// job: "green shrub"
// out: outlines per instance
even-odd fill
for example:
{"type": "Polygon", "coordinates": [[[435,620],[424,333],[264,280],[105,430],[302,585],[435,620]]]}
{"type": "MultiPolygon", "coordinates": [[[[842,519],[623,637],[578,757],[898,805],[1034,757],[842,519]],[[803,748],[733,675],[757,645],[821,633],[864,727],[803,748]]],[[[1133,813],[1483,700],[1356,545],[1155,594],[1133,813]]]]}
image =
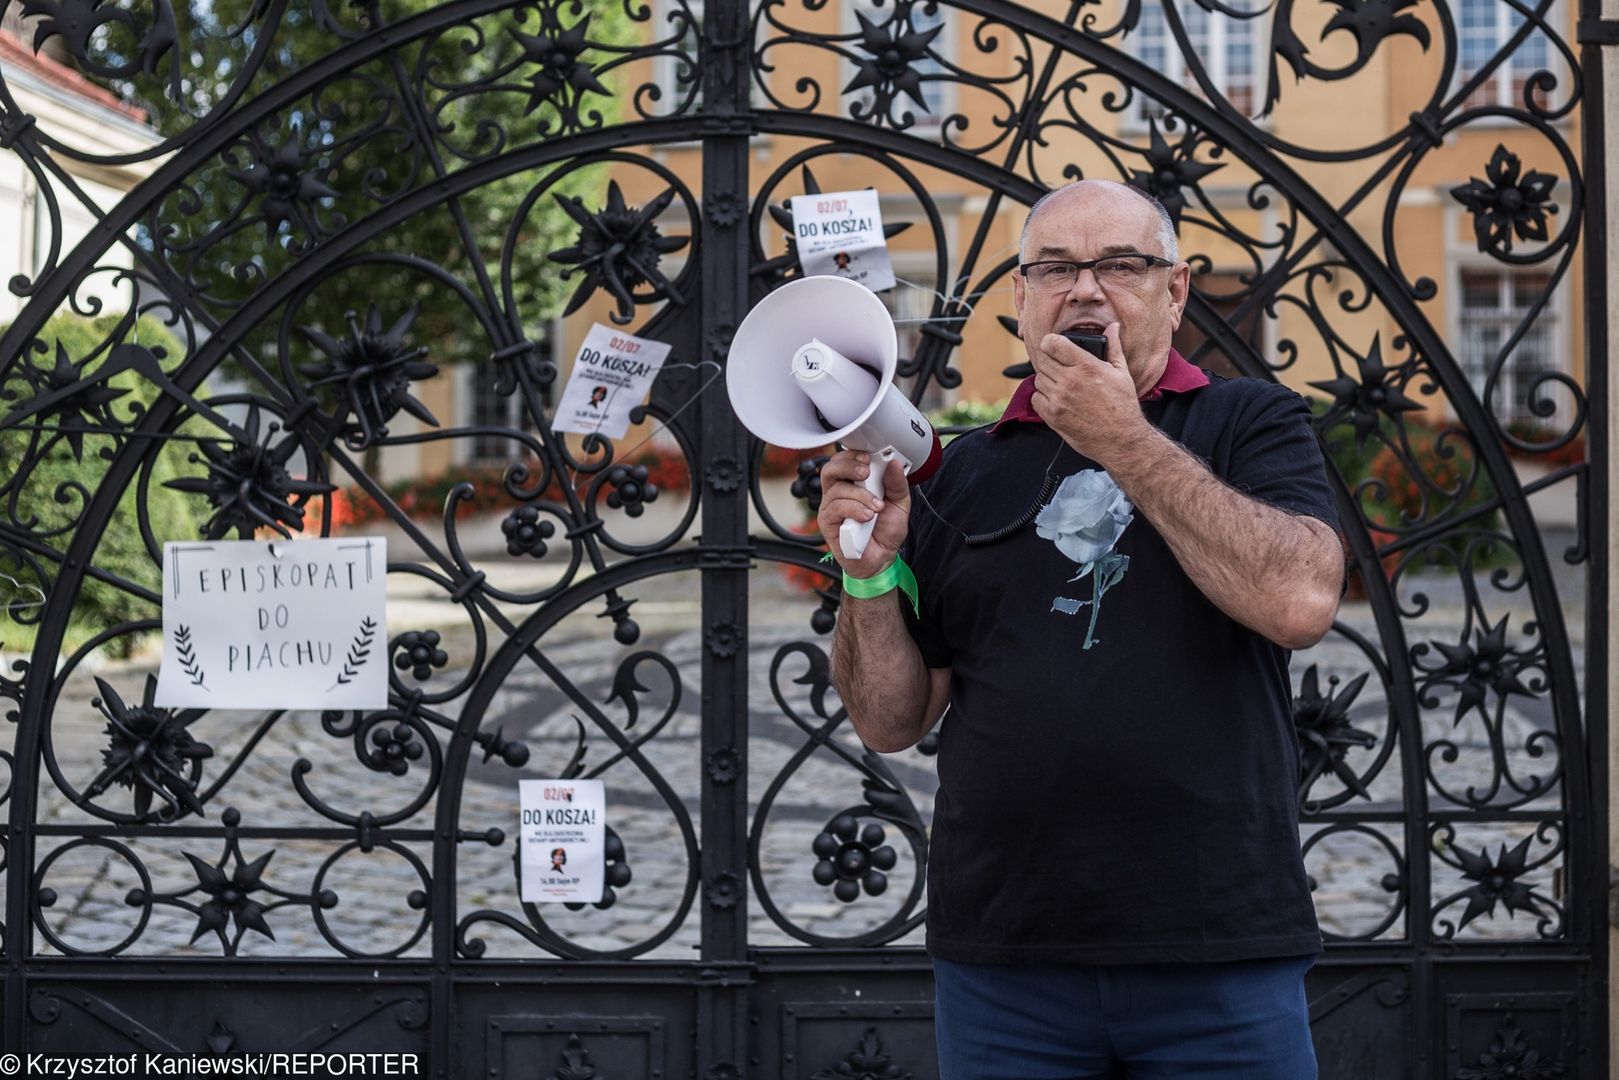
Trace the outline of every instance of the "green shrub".
{"type": "Polygon", "coordinates": [[[941,431],[941,440],[947,442],[956,435],[966,430],[993,423],[1001,417],[1007,406],[1009,400],[1004,398],[997,401],[960,401],[944,409],[934,411],[928,414],[928,419],[935,429],[941,431]],[[945,429],[959,429],[948,433],[945,429]]]}
{"type": "MultiPolygon", "coordinates": [[[[1410,530],[1421,523],[1462,516],[1497,497],[1495,485],[1479,464],[1471,443],[1460,430],[1442,428],[1424,415],[1406,413],[1400,430],[1387,416],[1379,415],[1379,429],[1358,444],[1351,421],[1344,419],[1322,432],[1328,457],[1344,481],[1377,545],[1386,544],[1398,535],[1390,529],[1410,530]],[[1382,484],[1357,496],[1356,489],[1369,479],[1382,484]],[[1442,453],[1440,437],[1447,430],[1454,432],[1444,440],[1442,453]],[[1472,475],[1471,485],[1462,490],[1462,481],[1472,475]]],[[[1441,539],[1437,550],[1430,550],[1427,561],[1436,562],[1442,549],[1458,560],[1478,534],[1500,530],[1502,517],[1498,508],[1471,519],[1441,539]]],[[[1517,558],[1504,544],[1484,543],[1472,555],[1472,569],[1512,564],[1517,558]]],[[[1332,403],[1311,397],[1311,407],[1318,419],[1332,403]]]]}
{"type": "MultiPolygon", "coordinates": [[[[18,517],[38,519],[31,532],[48,534],[69,525],[83,512],[86,498],[93,498],[111,464],[101,453],[116,446],[110,435],[86,434],[81,457],[76,455],[66,439],[59,439],[43,460],[34,463],[17,501],[18,517]],[[82,485],[88,497],[71,485],[82,485]]],[[[106,522],[84,521],[41,542],[58,552],[65,552],[81,528],[99,529],[102,535],[92,562],[96,568],[159,593],[162,573],[145,548],[138,521],[138,470],[106,522]]],[[[157,541],[195,538],[199,534],[195,500],[163,486],[164,481],[195,469],[185,464],[191,443],[139,441],[129,443],[115,453],[154,453],[147,493],[148,519],[157,541]]],[[[158,606],[113,584],[86,577],[73,604],[63,651],[70,650],[107,628],[121,622],[158,616],[158,606]]],[[[59,346],[70,361],[81,362],[113,331],[122,316],[107,316],[93,320],[73,315],[58,315],[47,322],[38,336],[49,352],[36,355],[35,364],[54,365],[59,346]]],[[[117,417],[128,421],[135,406],[150,406],[161,393],[131,371],[112,376],[108,385],[127,391],[110,405],[117,417]]],[[[10,612],[0,624],[0,640],[10,652],[32,651],[40,609],[10,612]]],[[[160,321],[143,316],[130,339],[174,357],[181,354],[180,344],[160,321]]],[[[17,468],[30,444],[29,420],[17,429],[0,434],[0,457],[8,470],[17,468]]],[[[0,551],[0,570],[23,582],[45,586],[10,554],[0,551]]],[[[127,655],[138,642],[126,635],[108,646],[115,655],[127,655]]],[[[47,557],[39,560],[54,578],[60,564],[47,557]]],[[[90,365],[92,370],[105,361],[105,352],[90,365]]],[[[14,380],[8,388],[21,390],[14,380]]]]}

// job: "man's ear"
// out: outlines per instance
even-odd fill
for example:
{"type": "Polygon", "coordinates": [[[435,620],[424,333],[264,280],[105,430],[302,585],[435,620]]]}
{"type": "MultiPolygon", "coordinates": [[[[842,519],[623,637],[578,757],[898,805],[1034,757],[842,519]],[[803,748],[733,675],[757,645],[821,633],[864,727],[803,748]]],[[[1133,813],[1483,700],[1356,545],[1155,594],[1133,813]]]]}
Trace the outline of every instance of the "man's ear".
{"type": "Polygon", "coordinates": [[[1025,299],[1025,291],[1026,283],[1023,276],[1020,272],[1014,271],[1012,275],[1014,290],[1014,308],[1019,321],[1019,333],[1021,337],[1021,320],[1025,299]]]}
{"type": "Polygon", "coordinates": [[[1169,276],[1168,286],[1171,309],[1172,330],[1178,330],[1183,319],[1189,294],[1190,265],[1183,261],[1176,265],[1169,276]]]}

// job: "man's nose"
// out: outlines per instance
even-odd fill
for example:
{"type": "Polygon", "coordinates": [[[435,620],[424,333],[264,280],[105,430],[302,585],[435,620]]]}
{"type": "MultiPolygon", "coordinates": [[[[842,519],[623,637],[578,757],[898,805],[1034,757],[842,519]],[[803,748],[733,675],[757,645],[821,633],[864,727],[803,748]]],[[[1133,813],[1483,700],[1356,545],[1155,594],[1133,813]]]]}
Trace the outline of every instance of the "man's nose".
{"type": "Polygon", "coordinates": [[[1093,267],[1078,270],[1074,282],[1068,291],[1067,298],[1071,300],[1091,301],[1103,298],[1105,294],[1093,267]]]}

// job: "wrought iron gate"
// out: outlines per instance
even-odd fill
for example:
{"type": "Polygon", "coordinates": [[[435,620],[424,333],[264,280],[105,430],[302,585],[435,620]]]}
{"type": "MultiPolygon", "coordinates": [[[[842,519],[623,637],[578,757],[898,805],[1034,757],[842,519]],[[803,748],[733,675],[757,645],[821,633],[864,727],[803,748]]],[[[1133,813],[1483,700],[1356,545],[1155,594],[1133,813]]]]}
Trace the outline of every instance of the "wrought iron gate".
{"type": "MultiPolygon", "coordinates": [[[[1560,593],[1528,496],[1574,490],[1582,513],[1566,561],[1589,563],[1585,395],[1566,364],[1524,369],[1525,343],[1568,291],[1587,195],[1573,136],[1585,81],[1552,1],[1336,0],[1320,20],[1289,1],[1018,5],[997,2],[672,0],[212,5],[26,0],[28,45],[152,104],[159,135],[123,150],[41,124],[19,104],[22,68],[0,65],[0,147],[38,200],[37,267],[9,284],[27,303],[0,340],[5,467],[0,569],[19,581],[5,639],[34,642],[0,680],[16,707],[5,850],[5,1048],[52,1052],[407,1051],[441,1076],[898,1077],[932,1072],[930,974],[919,941],[931,747],[886,760],[861,750],[830,693],[825,652],[839,595],[762,473],[764,453],[736,424],[718,380],[730,335],[753,301],[799,271],[786,201],[848,167],[889,196],[890,230],[931,265],[907,375],[917,397],[961,384],[962,340],[986,321],[1017,260],[1001,234],[1041,192],[1081,171],[1141,184],[1172,209],[1199,278],[1189,316],[1204,339],[1194,359],[1270,379],[1309,369],[1362,590],[1323,647],[1295,658],[1302,833],[1330,942],[1308,985],[1324,1077],[1604,1076],[1604,785],[1560,593]],[[384,508],[394,575],[423,624],[391,636],[392,706],[381,714],[172,714],[143,699],[141,665],[116,659],[159,624],[154,569],[162,539],[332,530],[354,498],[384,508]],[[645,414],[678,449],[673,486],[606,439],[571,453],[547,422],[556,371],[515,267],[538,250],[626,326],[674,347],[645,414]],[[509,837],[517,777],[601,774],[615,794],[608,901],[577,913],[518,904],[509,837]],[[380,448],[500,440],[517,458],[490,491],[466,482],[426,524],[370,471],[380,448]],[[1471,373],[1429,303],[1485,282],[1490,268],[1533,268],[1471,373]],[[1443,282],[1406,271],[1408,215],[1438,201],[1476,238],[1479,276],[1443,282]],[[416,394],[456,358],[518,422],[439,423],[416,394]],[[1394,58],[1422,74],[1407,109],[1391,91],[1372,137],[1338,143],[1343,114],[1322,90],[1358,95],[1394,58]],[[1499,147],[1437,201],[1416,177],[1478,132],[1499,147]],[[469,554],[461,504],[495,508],[508,559],[469,554]],[[1328,123],[1303,142],[1279,118],[1311,93],[1328,123]],[[427,337],[411,303],[429,292],[461,313],[427,337]],[[326,293],[355,296],[351,325],[310,324],[326,293]],[[128,167],[146,176],[113,204],[94,185],[128,167]],[[551,246],[535,207],[565,210],[570,236],[551,246]],[[472,212],[497,184],[515,191],[498,221],[472,212]],[[1558,462],[1526,488],[1508,455],[1558,462]]],[[[812,504],[818,488],[804,471],[792,492],[812,504]]]]}

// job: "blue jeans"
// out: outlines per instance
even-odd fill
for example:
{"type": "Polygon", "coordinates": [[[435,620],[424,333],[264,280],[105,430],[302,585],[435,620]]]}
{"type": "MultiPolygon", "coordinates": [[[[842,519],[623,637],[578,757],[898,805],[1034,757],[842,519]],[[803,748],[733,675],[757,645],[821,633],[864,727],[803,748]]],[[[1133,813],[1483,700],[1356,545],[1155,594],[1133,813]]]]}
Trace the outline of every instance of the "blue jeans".
{"type": "Polygon", "coordinates": [[[1316,958],[1306,956],[1229,963],[1072,966],[1014,966],[967,964],[935,959],[936,1025],[941,1080],[1290,1080],[1316,1080],[1317,1071],[1302,977],[1316,958]]]}

